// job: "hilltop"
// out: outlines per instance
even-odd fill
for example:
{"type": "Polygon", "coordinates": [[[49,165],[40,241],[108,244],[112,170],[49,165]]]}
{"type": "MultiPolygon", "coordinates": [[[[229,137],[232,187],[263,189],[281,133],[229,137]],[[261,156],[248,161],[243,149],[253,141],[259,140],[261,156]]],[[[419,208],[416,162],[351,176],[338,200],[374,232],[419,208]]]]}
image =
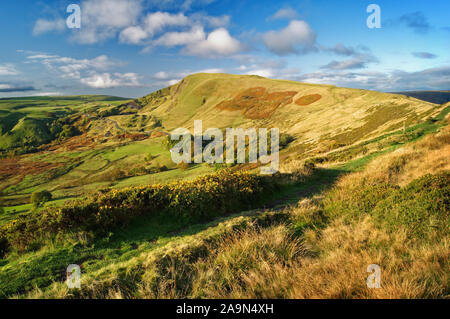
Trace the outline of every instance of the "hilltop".
{"type": "Polygon", "coordinates": [[[142,107],[141,113],[158,117],[168,131],[178,127],[192,129],[194,119],[203,119],[203,127],[279,127],[281,131],[295,138],[293,145],[299,150],[308,152],[334,149],[377,136],[387,132],[416,124],[439,113],[442,108],[434,104],[398,94],[391,94],[365,90],[342,88],[329,85],[321,85],[263,78],[258,76],[219,74],[195,74],[187,77],[175,85],[158,91],[136,100],[142,107]]]}

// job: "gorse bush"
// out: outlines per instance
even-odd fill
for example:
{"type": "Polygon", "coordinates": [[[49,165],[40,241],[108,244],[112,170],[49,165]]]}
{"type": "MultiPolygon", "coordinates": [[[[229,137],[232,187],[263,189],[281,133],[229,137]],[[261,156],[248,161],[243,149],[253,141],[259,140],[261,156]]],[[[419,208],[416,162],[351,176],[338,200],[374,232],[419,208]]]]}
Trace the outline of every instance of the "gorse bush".
{"type": "Polygon", "coordinates": [[[49,236],[55,236],[70,232],[86,232],[103,233],[109,231],[114,227],[126,224],[137,216],[164,214],[177,218],[195,222],[202,221],[234,211],[246,209],[261,200],[262,196],[273,189],[273,183],[268,181],[266,177],[242,173],[234,173],[227,170],[223,170],[214,174],[201,177],[191,181],[180,182],[164,185],[158,184],[154,185],[101,192],[84,200],[75,201],[63,208],[50,208],[35,214],[25,215],[0,228],[0,240],[7,240],[7,244],[20,251],[28,249],[31,244],[49,236]]]}
{"type": "Polygon", "coordinates": [[[52,195],[49,191],[45,190],[41,191],[32,193],[30,200],[32,205],[34,209],[36,209],[52,199],[52,195]]]}

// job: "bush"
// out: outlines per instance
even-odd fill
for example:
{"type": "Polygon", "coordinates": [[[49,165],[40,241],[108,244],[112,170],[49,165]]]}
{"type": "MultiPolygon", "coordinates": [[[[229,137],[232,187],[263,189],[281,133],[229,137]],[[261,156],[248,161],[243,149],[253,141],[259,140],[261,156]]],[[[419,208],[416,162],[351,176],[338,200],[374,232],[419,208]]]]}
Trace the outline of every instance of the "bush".
{"type": "Polygon", "coordinates": [[[49,191],[45,190],[44,190],[40,192],[33,192],[31,196],[31,203],[34,209],[35,209],[41,206],[52,199],[52,195],[49,191]]]}
{"type": "Polygon", "coordinates": [[[150,162],[156,157],[151,154],[153,153],[149,153],[144,157],[146,158],[144,158],[146,162],[150,162]]]}
{"type": "Polygon", "coordinates": [[[279,137],[279,145],[281,149],[283,149],[287,147],[294,139],[291,135],[285,133],[281,133],[279,137]]]}
{"type": "Polygon", "coordinates": [[[78,200],[63,208],[49,208],[41,212],[24,215],[0,228],[0,238],[6,238],[9,244],[19,251],[23,251],[29,248],[30,244],[47,237],[70,232],[89,231],[102,234],[109,231],[114,227],[126,224],[137,216],[163,214],[190,222],[200,222],[231,212],[249,208],[262,199],[264,194],[268,193],[274,189],[274,183],[269,181],[267,177],[238,172],[234,173],[227,170],[223,170],[214,174],[203,176],[191,181],[183,181],[165,185],[159,184],[140,187],[132,187],[120,190],[114,190],[104,193],[100,192],[84,200],[78,200]]]}
{"type": "Polygon", "coordinates": [[[190,166],[190,164],[183,162],[182,162],[178,164],[177,167],[182,170],[187,170],[190,166]]]}

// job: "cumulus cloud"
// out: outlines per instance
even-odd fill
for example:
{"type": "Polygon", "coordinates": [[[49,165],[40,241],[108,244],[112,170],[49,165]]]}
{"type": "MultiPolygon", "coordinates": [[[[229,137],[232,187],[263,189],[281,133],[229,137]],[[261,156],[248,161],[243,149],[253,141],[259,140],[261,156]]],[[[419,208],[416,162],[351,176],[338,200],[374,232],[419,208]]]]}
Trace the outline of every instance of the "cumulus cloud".
{"type": "Polygon", "coordinates": [[[305,74],[298,76],[296,80],[312,83],[333,84],[338,86],[347,87],[377,90],[391,92],[396,92],[412,90],[447,90],[450,86],[450,66],[442,66],[444,67],[431,68],[413,72],[408,72],[397,70],[390,72],[376,72],[370,71],[358,72],[342,70],[330,72],[322,71],[305,74]]]}
{"type": "Polygon", "coordinates": [[[271,20],[287,19],[285,20],[293,20],[298,18],[298,14],[296,11],[289,7],[285,7],[287,8],[282,8],[280,9],[267,19],[270,21],[271,20]]]}
{"type": "Polygon", "coordinates": [[[182,32],[168,32],[163,35],[152,43],[155,45],[159,45],[169,47],[184,45],[186,45],[194,43],[198,43],[205,40],[206,36],[203,27],[199,26],[194,26],[191,30],[182,32]]]}
{"type": "Polygon", "coordinates": [[[63,57],[55,55],[43,54],[35,54],[27,56],[28,62],[42,64],[50,70],[55,72],[62,78],[76,80],[85,85],[92,88],[110,88],[123,86],[130,87],[138,87],[143,86],[140,82],[140,76],[135,73],[122,73],[108,71],[114,68],[124,66],[123,62],[110,59],[107,55],[103,55],[90,59],[77,59],[70,57],[63,57]]]}
{"type": "Polygon", "coordinates": [[[92,88],[101,89],[107,88],[122,87],[127,86],[125,87],[130,87],[130,86],[134,87],[141,86],[139,80],[139,76],[135,73],[116,73],[112,74],[108,73],[103,73],[99,74],[95,73],[86,78],[81,78],[80,82],[92,88]]]}
{"type": "Polygon", "coordinates": [[[306,53],[315,50],[316,38],[316,34],[305,21],[292,20],[286,28],[278,31],[269,31],[263,35],[263,40],[267,48],[272,52],[278,55],[299,54],[306,53]]]}
{"type": "Polygon", "coordinates": [[[164,71],[159,71],[161,72],[157,72],[153,77],[156,79],[163,80],[170,78],[169,77],[168,73],[164,71]]]}
{"type": "Polygon", "coordinates": [[[192,55],[209,57],[210,56],[226,56],[234,54],[238,52],[242,49],[242,45],[237,39],[233,38],[225,28],[220,28],[213,31],[205,38],[200,41],[190,43],[186,46],[185,51],[187,54],[192,55]]]}
{"type": "Polygon", "coordinates": [[[147,15],[139,26],[128,27],[121,32],[119,37],[121,42],[135,44],[148,44],[143,52],[149,52],[153,48],[159,46],[169,47],[184,46],[183,52],[190,55],[207,56],[223,56],[233,54],[242,49],[242,47],[238,40],[232,37],[227,30],[223,27],[229,23],[230,17],[228,16],[213,17],[202,14],[195,14],[189,17],[183,13],[173,14],[165,12],[156,12],[147,15]],[[209,34],[205,31],[205,25],[211,27],[218,27],[209,34]],[[171,28],[181,28],[181,30],[173,31],[166,31],[171,28]]]}
{"type": "Polygon", "coordinates": [[[171,14],[166,12],[158,12],[152,13],[147,15],[144,19],[144,25],[146,30],[149,34],[151,36],[167,27],[174,26],[185,26],[190,24],[189,19],[182,13],[175,14],[171,14]]]}
{"type": "Polygon", "coordinates": [[[85,0],[81,2],[81,6],[83,27],[79,29],[73,29],[73,39],[78,42],[84,44],[90,44],[105,40],[116,36],[117,32],[136,23],[140,15],[142,8],[142,0],[85,0]]]}
{"type": "Polygon", "coordinates": [[[412,52],[412,55],[415,57],[423,59],[432,59],[437,58],[437,55],[427,52],[412,52]]]}
{"type": "Polygon", "coordinates": [[[0,76],[7,76],[18,75],[19,73],[16,69],[14,65],[9,63],[5,63],[7,64],[0,64],[0,76]]]}
{"type": "Polygon", "coordinates": [[[63,31],[66,27],[66,25],[65,20],[61,19],[50,20],[42,19],[38,19],[35,24],[33,30],[33,35],[37,36],[45,33],[52,32],[59,32],[63,31]]]}
{"type": "Polygon", "coordinates": [[[131,26],[121,31],[119,38],[120,42],[124,43],[133,44],[138,44],[142,42],[142,40],[146,39],[148,36],[147,32],[140,27],[138,26],[131,26]]]}

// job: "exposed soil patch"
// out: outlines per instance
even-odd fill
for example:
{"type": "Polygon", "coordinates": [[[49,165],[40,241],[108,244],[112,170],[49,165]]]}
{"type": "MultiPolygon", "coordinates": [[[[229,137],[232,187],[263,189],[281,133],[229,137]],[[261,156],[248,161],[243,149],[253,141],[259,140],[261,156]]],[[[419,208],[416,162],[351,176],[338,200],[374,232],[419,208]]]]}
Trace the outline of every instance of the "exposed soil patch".
{"type": "Polygon", "coordinates": [[[321,99],[322,96],[319,94],[312,94],[310,95],[306,95],[301,97],[295,101],[296,104],[300,106],[304,106],[309,105],[321,99]]]}
{"type": "Polygon", "coordinates": [[[243,91],[237,94],[234,99],[221,102],[215,107],[221,110],[236,111],[241,111],[248,119],[262,119],[270,117],[278,108],[293,102],[293,97],[298,93],[294,91],[276,92],[268,93],[264,87],[255,87],[243,91]]]}
{"type": "Polygon", "coordinates": [[[39,147],[39,151],[56,151],[61,152],[77,150],[86,148],[93,149],[96,144],[96,139],[100,139],[104,137],[103,135],[97,135],[96,138],[90,137],[85,133],[84,134],[72,137],[61,142],[56,140],[49,144],[43,145],[39,147]]]}
{"type": "Polygon", "coordinates": [[[0,160],[0,180],[6,180],[9,178],[16,176],[20,176],[21,181],[25,176],[30,175],[37,175],[50,170],[58,167],[63,166],[63,163],[57,163],[37,162],[33,161],[27,162],[19,162],[17,158],[13,158],[9,159],[4,159],[0,160]]]}

